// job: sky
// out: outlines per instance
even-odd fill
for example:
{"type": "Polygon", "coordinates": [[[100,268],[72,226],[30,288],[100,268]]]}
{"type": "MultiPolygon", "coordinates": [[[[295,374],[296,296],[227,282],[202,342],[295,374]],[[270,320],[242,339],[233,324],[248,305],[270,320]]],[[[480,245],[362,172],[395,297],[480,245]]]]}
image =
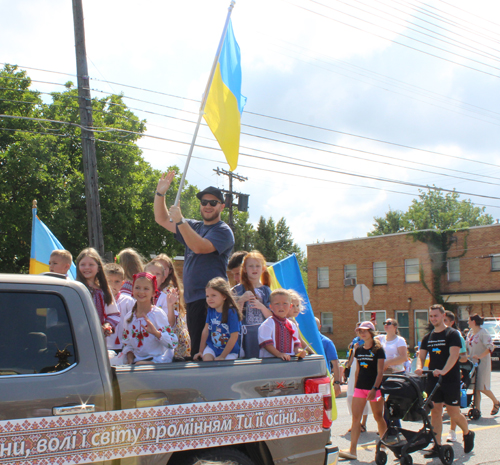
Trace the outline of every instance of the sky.
{"type": "MultiPolygon", "coordinates": [[[[242,117],[238,175],[248,178],[245,182],[234,181],[234,191],[249,194],[250,221],[256,225],[260,217],[285,218],[295,240],[302,249],[312,243],[364,237],[373,227],[374,217],[383,216],[390,209],[406,210],[419,193],[419,186],[433,186],[458,191],[495,218],[500,218],[500,2],[493,0],[377,0],[237,0],[232,13],[233,28],[242,56],[242,93],[248,98],[242,117]]],[[[183,171],[200,104],[230,3],[226,0],[150,0],[143,2],[124,0],[83,0],[88,65],[93,98],[122,92],[126,103],[147,125],[146,135],[138,143],[146,160],[162,171],[175,164],[183,171]]],[[[20,65],[33,80],[32,88],[47,93],[63,90],[63,83],[76,80],[72,3],[68,0],[0,0],[0,62],[20,65]]],[[[216,175],[215,168],[230,169],[210,130],[202,124],[187,175],[188,182],[202,188],[212,185],[228,189],[228,177],[216,175]]]]}

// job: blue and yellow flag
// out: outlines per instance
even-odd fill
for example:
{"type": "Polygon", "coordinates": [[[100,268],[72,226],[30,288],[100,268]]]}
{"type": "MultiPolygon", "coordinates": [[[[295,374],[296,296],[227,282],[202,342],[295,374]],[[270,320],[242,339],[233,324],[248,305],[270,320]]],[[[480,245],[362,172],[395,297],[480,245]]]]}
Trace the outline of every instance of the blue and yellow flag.
{"type": "Polygon", "coordinates": [[[231,171],[235,170],[238,162],[241,121],[241,115],[247,99],[241,95],[241,84],[242,80],[240,50],[233,33],[231,20],[229,22],[227,31],[208,95],[204,111],[204,118],[219,144],[227,160],[231,171]]]}
{"type": "MultiPolygon", "coordinates": [[[[49,271],[49,261],[52,251],[56,249],[65,249],[62,245],[41,220],[37,216],[37,209],[33,208],[32,232],[31,243],[31,250],[29,272],[31,274],[40,274],[49,271]]],[[[75,280],[76,278],[76,268],[73,262],[70,269],[68,272],[68,278],[75,280]]]]}
{"type": "MultiPolygon", "coordinates": [[[[269,267],[268,270],[271,276],[271,290],[280,288],[287,289],[293,289],[303,298],[304,304],[304,309],[296,318],[299,328],[299,332],[306,343],[313,349],[316,354],[319,354],[326,358],[315,318],[302,277],[298,261],[294,253],[293,254],[269,267]]],[[[337,418],[336,402],[332,403],[332,421],[337,418]]],[[[331,384],[332,399],[335,398],[333,387],[331,384]]],[[[331,368],[327,366],[329,373],[331,368]]]]}

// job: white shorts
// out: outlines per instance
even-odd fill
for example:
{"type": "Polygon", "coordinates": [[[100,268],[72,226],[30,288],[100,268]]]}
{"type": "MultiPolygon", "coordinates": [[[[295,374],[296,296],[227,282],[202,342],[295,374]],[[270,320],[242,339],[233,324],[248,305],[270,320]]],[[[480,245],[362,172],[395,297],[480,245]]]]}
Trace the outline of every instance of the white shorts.
{"type": "MultiPolygon", "coordinates": [[[[206,346],[205,351],[204,349],[203,355],[208,354],[212,355],[215,359],[216,357],[216,356],[213,350],[208,346],[206,346]]],[[[230,353],[226,356],[225,360],[233,360],[238,358],[238,354],[236,353],[230,353]]]]}

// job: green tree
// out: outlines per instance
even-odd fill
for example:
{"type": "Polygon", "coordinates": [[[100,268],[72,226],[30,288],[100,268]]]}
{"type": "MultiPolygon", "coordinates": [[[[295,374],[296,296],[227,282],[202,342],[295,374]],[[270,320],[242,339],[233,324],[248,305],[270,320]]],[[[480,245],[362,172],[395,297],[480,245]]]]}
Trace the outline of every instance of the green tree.
{"type": "MultiPolygon", "coordinates": [[[[67,83],[65,91],[52,93],[52,103],[43,103],[36,92],[29,90],[30,81],[24,71],[18,71],[16,67],[6,66],[0,73],[0,109],[3,114],[67,122],[72,124],[66,124],[7,118],[0,119],[0,230],[0,272],[26,272],[29,265],[31,225],[31,204],[33,199],[37,199],[39,217],[74,256],[88,244],[82,157],[77,92],[71,83],[67,83]]],[[[105,249],[115,254],[124,247],[134,247],[147,257],[152,253],[164,252],[170,255],[183,254],[183,248],[174,238],[154,221],[153,208],[154,191],[160,174],[145,161],[136,143],[146,129],[146,122],[133,114],[123,102],[122,96],[113,95],[92,101],[93,108],[101,208],[105,249]]],[[[194,186],[186,185],[181,200],[183,215],[196,218],[199,214],[194,186]]],[[[167,205],[174,203],[179,180],[177,176],[167,196],[167,205]]]]}
{"type": "MultiPolygon", "coordinates": [[[[235,239],[234,251],[244,250],[246,251],[255,250],[255,246],[256,232],[253,226],[249,221],[249,216],[248,212],[240,212],[233,206],[233,220],[234,226],[233,231],[235,239]]],[[[226,207],[221,216],[222,220],[228,223],[229,217],[229,211],[226,207]]]]}
{"type": "Polygon", "coordinates": [[[261,217],[258,224],[255,242],[256,248],[265,256],[267,261],[276,262],[285,258],[294,252],[297,256],[303,279],[307,288],[307,262],[305,254],[293,240],[291,232],[286,222],[285,218],[281,218],[276,224],[271,216],[267,221],[264,217],[261,217]]]}
{"type": "Polygon", "coordinates": [[[375,217],[374,229],[367,234],[370,236],[431,229],[441,231],[461,229],[476,226],[493,224],[493,217],[485,212],[485,207],[475,207],[470,200],[460,200],[459,194],[455,192],[444,194],[440,189],[428,189],[427,193],[420,190],[419,199],[414,199],[407,212],[396,210],[389,210],[384,217],[375,217]]]}
{"type": "Polygon", "coordinates": [[[402,219],[404,215],[402,211],[398,210],[390,210],[386,213],[385,217],[374,217],[375,222],[374,225],[375,229],[367,234],[370,236],[375,236],[380,235],[391,234],[401,232],[403,227],[403,223],[402,219]]]}

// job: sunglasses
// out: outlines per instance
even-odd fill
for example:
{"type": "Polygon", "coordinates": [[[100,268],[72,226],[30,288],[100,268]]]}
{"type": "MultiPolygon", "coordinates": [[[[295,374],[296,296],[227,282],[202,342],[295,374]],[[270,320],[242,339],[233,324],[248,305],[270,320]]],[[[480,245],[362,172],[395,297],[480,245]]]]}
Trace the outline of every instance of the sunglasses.
{"type": "Polygon", "coordinates": [[[219,203],[223,203],[217,200],[208,200],[204,199],[200,201],[200,202],[202,206],[208,206],[206,205],[210,204],[210,206],[214,207],[219,203]]]}
{"type": "Polygon", "coordinates": [[[387,321],[382,324],[384,325],[390,325],[388,326],[393,325],[397,326],[393,323],[394,322],[389,321],[387,321]]]}

